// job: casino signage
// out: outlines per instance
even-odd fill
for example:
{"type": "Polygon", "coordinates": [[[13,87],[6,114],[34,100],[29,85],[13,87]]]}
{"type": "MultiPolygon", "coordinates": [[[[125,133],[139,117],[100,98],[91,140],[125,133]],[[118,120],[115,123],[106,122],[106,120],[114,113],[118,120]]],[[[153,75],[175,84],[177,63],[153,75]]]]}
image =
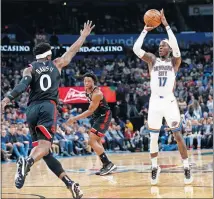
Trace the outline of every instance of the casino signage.
{"type": "MultiPolygon", "coordinates": [[[[79,51],[79,54],[109,54],[114,53],[112,54],[119,53],[123,53],[124,51],[124,46],[122,45],[93,45],[89,47],[87,46],[82,46],[79,51]]],[[[1,48],[1,52],[6,53],[19,53],[21,54],[32,53],[33,49],[33,47],[29,45],[2,45],[1,48]]],[[[68,45],[63,45],[63,49],[64,47],[67,51],[71,44],[66,44],[68,45]]],[[[52,46],[52,50],[61,48],[58,46],[52,46]]]]}
{"type": "Polygon", "coordinates": [[[27,52],[31,52],[31,47],[27,45],[4,45],[2,46],[1,47],[1,52],[25,52],[23,53],[27,52]]]}

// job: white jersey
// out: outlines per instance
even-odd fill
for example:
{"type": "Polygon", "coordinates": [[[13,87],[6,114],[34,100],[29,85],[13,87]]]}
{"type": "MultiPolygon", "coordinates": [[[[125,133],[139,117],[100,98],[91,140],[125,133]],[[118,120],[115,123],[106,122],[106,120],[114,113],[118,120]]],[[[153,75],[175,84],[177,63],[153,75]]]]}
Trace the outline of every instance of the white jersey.
{"type": "Polygon", "coordinates": [[[151,94],[154,95],[163,96],[163,97],[168,95],[173,94],[173,90],[175,82],[176,76],[171,60],[172,59],[168,59],[163,61],[159,58],[156,58],[156,61],[154,66],[153,67],[150,76],[151,74],[150,88],[151,86],[151,94]]]}

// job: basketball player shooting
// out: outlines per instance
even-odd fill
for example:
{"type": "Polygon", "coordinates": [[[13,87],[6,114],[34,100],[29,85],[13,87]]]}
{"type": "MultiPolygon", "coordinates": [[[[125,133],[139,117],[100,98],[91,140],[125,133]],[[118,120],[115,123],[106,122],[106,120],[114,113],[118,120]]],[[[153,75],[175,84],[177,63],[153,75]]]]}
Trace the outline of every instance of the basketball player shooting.
{"type": "Polygon", "coordinates": [[[84,28],[81,32],[81,34],[77,41],[73,44],[63,56],[51,61],[51,46],[47,43],[40,43],[34,48],[34,52],[37,61],[32,62],[28,68],[24,69],[23,73],[23,77],[19,84],[2,100],[2,110],[12,100],[16,98],[29,87],[31,88],[29,99],[26,115],[27,115],[27,122],[29,126],[34,148],[32,150],[30,155],[25,159],[22,157],[17,160],[17,170],[15,178],[15,186],[20,190],[23,186],[27,175],[34,163],[38,161],[42,158],[46,163],[49,169],[59,178],[64,182],[67,188],[71,191],[73,198],[80,199],[83,195],[78,183],[76,183],[69,178],[62,167],[61,163],[54,157],[50,151],[57,125],[56,120],[57,114],[56,105],[58,101],[58,90],[60,81],[61,71],[64,67],[68,65],[79,50],[86,38],[94,27],[90,21],[84,24],[84,28]]]}
{"type": "Polygon", "coordinates": [[[151,180],[151,184],[155,186],[158,182],[158,178],[161,170],[157,163],[158,150],[158,139],[163,117],[165,117],[167,123],[171,130],[177,142],[178,148],[181,155],[183,161],[184,171],[184,183],[188,184],[192,183],[193,179],[190,168],[188,160],[188,156],[186,146],[180,131],[181,129],[181,119],[179,110],[176,99],[173,93],[173,89],[175,84],[176,74],[180,66],[181,62],[181,54],[177,42],[176,38],[173,33],[166,20],[163,9],[161,11],[161,23],[165,26],[169,39],[165,39],[160,42],[159,47],[159,54],[160,58],[156,57],[154,54],[145,52],[141,47],[147,32],[155,28],[156,27],[149,27],[145,25],[144,29],[136,41],[133,48],[134,53],[141,59],[148,63],[149,71],[151,79],[150,85],[151,89],[151,96],[149,104],[148,123],[148,129],[150,132],[150,152],[152,165],[151,180]]]}
{"type": "Polygon", "coordinates": [[[100,158],[101,162],[103,163],[103,167],[95,174],[103,176],[106,175],[110,173],[116,169],[116,165],[115,165],[110,161],[109,160],[106,154],[101,141],[101,138],[105,136],[105,134],[109,127],[111,121],[112,115],[110,108],[106,100],[101,91],[96,85],[97,81],[97,77],[93,74],[91,73],[87,73],[83,76],[84,78],[84,85],[86,93],[86,96],[90,104],[88,110],[87,110],[81,114],[74,117],[69,118],[69,120],[65,123],[65,127],[66,129],[66,125],[70,125],[74,123],[75,121],[88,117],[92,115],[91,124],[92,127],[90,131],[89,138],[90,138],[89,143],[90,145],[96,153],[100,158]]]}

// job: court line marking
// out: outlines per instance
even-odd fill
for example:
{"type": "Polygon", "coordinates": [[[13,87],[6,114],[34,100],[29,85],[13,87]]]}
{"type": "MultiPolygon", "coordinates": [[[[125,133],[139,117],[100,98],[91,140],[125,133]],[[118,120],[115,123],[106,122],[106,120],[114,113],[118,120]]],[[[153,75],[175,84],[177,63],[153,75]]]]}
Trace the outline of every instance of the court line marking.
{"type": "Polygon", "coordinates": [[[1,193],[1,195],[5,194],[14,195],[22,195],[33,196],[37,196],[41,199],[43,199],[47,198],[41,195],[35,194],[28,194],[14,193],[1,193]]]}
{"type": "MultiPolygon", "coordinates": [[[[213,186],[205,186],[195,185],[191,185],[181,186],[183,185],[179,186],[180,185],[176,186],[170,186],[172,185],[168,186],[164,185],[160,186],[161,185],[157,186],[154,187],[160,187],[162,187],[160,188],[165,187],[172,187],[170,188],[175,187],[194,187],[209,188],[213,188],[213,186]]],[[[114,187],[143,187],[141,186],[146,187],[152,187],[154,186],[148,185],[119,185],[114,187]]],[[[39,187],[63,187],[67,188],[64,186],[23,186],[26,187],[36,187],[34,188],[39,187]]],[[[95,186],[102,187],[112,187],[110,186],[100,185],[99,183],[99,185],[95,185],[95,186]]],[[[91,185],[86,186],[82,185],[80,186],[83,187],[91,187],[91,185]]],[[[12,187],[2,187],[2,189],[5,188],[14,188],[12,187]]]]}

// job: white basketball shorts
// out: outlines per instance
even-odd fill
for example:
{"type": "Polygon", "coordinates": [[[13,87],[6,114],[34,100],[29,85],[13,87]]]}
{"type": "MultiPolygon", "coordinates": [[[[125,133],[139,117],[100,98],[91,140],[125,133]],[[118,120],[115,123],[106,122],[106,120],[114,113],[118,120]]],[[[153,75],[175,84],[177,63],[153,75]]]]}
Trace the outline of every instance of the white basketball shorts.
{"type": "Polygon", "coordinates": [[[148,129],[150,132],[159,133],[160,129],[162,125],[162,121],[163,117],[165,117],[167,124],[171,129],[173,133],[174,132],[180,131],[181,127],[181,118],[179,109],[176,98],[175,97],[173,93],[172,95],[165,96],[161,96],[153,95],[151,96],[149,104],[148,119],[148,129]]]}

